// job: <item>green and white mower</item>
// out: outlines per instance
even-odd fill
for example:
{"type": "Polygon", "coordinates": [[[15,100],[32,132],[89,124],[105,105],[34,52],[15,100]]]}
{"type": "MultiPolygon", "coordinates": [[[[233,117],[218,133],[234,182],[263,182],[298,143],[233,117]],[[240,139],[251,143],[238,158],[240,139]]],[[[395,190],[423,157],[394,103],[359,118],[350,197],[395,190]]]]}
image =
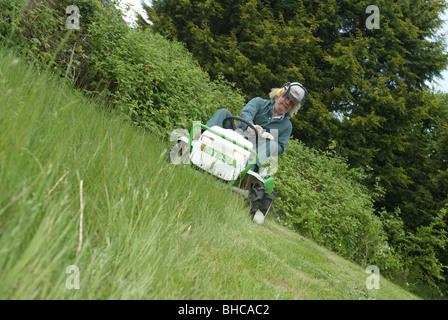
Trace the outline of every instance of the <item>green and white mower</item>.
{"type": "Polygon", "coordinates": [[[193,124],[189,137],[179,137],[177,145],[170,150],[170,161],[175,164],[182,164],[203,170],[215,176],[233,189],[245,195],[251,207],[250,212],[253,216],[253,221],[260,224],[264,222],[273,202],[275,195],[274,190],[274,179],[270,174],[270,168],[263,167],[257,172],[251,170],[257,163],[258,155],[254,148],[253,139],[237,132],[235,120],[245,124],[253,129],[253,136],[255,136],[255,144],[258,145],[258,138],[257,131],[253,125],[240,117],[232,116],[224,119],[222,127],[217,126],[209,127],[197,122],[193,124]],[[233,129],[224,129],[229,126],[233,129]],[[226,126],[227,122],[231,124],[226,126]]]}

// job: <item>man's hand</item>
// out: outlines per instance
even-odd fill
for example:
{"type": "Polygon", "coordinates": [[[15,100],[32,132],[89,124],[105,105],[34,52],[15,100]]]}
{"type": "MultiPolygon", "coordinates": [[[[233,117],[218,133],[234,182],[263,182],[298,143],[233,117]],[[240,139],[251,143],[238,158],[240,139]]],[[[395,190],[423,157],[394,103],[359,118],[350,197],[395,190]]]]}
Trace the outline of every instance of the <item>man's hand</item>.
{"type": "MultiPolygon", "coordinates": [[[[258,135],[261,135],[262,134],[264,129],[260,126],[258,125],[254,125],[254,126],[257,131],[258,135]]],[[[250,127],[248,125],[246,130],[250,133],[254,132],[252,131],[254,130],[250,127]]]]}
{"type": "MultiPolygon", "coordinates": [[[[257,134],[263,138],[265,139],[274,140],[274,137],[268,132],[263,132],[264,130],[261,126],[257,125],[254,125],[255,129],[257,130],[257,134]]],[[[247,126],[246,132],[247,132],[251,134],[255,131],[251,128],[251,127],[247,126]]]]}
{"type": "Polygon", "coordinates": [[[261,137],[265,139],[274,140],[273,134],[272,136],[269,132],[265,132],[263,133],[262,133],[261,137]]]}

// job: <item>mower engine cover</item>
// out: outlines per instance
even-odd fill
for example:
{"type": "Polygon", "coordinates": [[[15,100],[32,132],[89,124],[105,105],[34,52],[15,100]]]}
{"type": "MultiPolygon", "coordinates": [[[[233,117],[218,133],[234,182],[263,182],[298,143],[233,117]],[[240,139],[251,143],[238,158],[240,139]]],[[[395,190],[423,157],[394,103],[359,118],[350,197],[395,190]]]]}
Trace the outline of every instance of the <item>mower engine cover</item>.
{"type": "MultiPolygon", "coordinates": [[[[214,175],[226,181],[232,181],[236,180],[245,168],[251,154],[251,152],[207,130],[202,133],[198,140],[192,141],[192,150],[190,159],[193,164],[214,175]]],[[[253,144],[241,135],[229,129],[226,129],[216,126],[210,128],[232,140],[234,140],[247,147],[252,148],[253,144]]]]}

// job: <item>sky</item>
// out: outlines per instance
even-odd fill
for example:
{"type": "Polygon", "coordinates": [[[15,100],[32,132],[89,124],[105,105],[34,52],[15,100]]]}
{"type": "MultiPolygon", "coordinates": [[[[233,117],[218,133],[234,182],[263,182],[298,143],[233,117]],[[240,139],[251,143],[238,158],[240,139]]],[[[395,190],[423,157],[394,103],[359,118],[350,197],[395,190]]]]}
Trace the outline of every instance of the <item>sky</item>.
{"type": "Polygon", "coordinates": [[[134,17],[136,12],[140,13],[144,18],[147,18],[146,13],[143,9],[140,3],[141,1],[149,5],[150,5],[150,0],[119,0],[120,4],[121,2],[121,7],[124,8],[127,4],[131,6],[131,10],[125,19],[132,27],[135,22],[135,18],[134,17]]]}
{"type": "MultiPolygon", "coordinates": [[[[448,92],[448,70],[445,70],[442,74],[442,75],[444,79],[435,80],[439,83],[438,87],[436,84],[435,88],[440,90],[444,92],[448,92]]],[[[445,22],[444,24],[443,31],[444,32],[448,35],[448,12],[445,12],[445,13],[442,17],[445,22]]],[[[447,41],[448,43],[448,39],[446,39],[447,41]]]]}
{"type": "MultiPolygon", "coordinates": [[[[131,12],[135,11],[139,13],[144,17],[147,18],[145,11],[141,7],[140,1],[142,1],[150,5],[150,0],[124,0],[120,0],[120,3],[125,4],[129,4],[131,7],[131,12]]],[[[444,92],[448,92],[448,70],[445,70],[442,74],[443,79],[438,79],[434,80],[438,83],[433,83],[432,85],[436,90],[440,90],[444,92]]],[[[444,32],[448,33],[448,13],[444,13],[446,14],[442,17],[445,21],[444,28],[444,32]]],[[[128,16],[126,20],[132,26],[134,22],[133,13],[132,16],[128,16]]],[[[448,47],[447,50],[448,53],[448,47]]]]}

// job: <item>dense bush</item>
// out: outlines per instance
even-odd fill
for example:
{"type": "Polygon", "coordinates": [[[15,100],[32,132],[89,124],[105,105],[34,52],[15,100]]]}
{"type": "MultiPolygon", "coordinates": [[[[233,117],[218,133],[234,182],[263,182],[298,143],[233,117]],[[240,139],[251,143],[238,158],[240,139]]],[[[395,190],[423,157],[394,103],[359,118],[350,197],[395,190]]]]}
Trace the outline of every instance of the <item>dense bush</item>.
{"type": "MultiPolygon", "coordinates": [[[[393,274],[398,280],[405,281],[414,289],[428,285],[431,290],[432,298],[436,297],[439,298],[447,293],[442,291],[444,286],[439,283],[445,279],[444,276],[446,266],[437,258],[437,255],[444,251],[448,243],[448,238],[445,230],[446,226],[444,222],[447,213],[446,209],[442,209],[436,217],[431,222],[429,226],[421,226],[417,228],[416,232],[409,232],[404,226],[403,221],[399,218],[400,212],[397,210],[391,213],[384,210],[380,214],[384,229],[388,235],[388,242],[395,252],[396,259],[400,261],[401,266],[401,272],[393,274]]],[[[428,288],[423,289],[428,291],[428,288]]]]}
{"type": "Polygon", "coordinates": [[[105,24],[94,24],[92,30],[93,44],[97,50],[88,57],[89,70],[91,74],[90,90],[97,92],[103,90],[130,113],[135,122],[149,128],[153,131],[163,133],[179,127],[188,128],[193,120],[206,122],[219,107],[234,110],[241,109],[245,101],[234,87],[223,80],[211,82],[208,75],[204,72],[181,43],[169,41],[157,34],[127,28],[117,32],[116,28],[105,24]]]}
{"type": "Polygon", "coordinates": [[[27,57],[28,61],[33,62],[38,69],[49,68],[58,76],[72,80],[79,79],[81,75],[87,74],[86,58],[92,49],[89,43],[89,31],[87,27],[94,21],[99,11],[104,10],[99,2],[90,0],[64,1],[35,0],[31,1],[21,0],[6,1],[0,0],[0,18],[2,22],[0,30],[0,38],[4,44],[19,49],[27,57]],[[80,11],[81,29],[77,30],[66,28],[66,19],[70,16],[65,12],[69,4],[76,4],[80,11]]]}
{"type": "Polygon", "coordinates": [[[235,113],[243,107],[244,99],[238,89],[222,78],[211,82],[208,74],[204,72],[188,51],[181,43],[170,41],[157,34],[129,28],[122,18],[122,14],[111,6],[105,8],[98,0],[35,1],[33,10],[24,10],[28,1],[17,0],[12,2],[0,1],[1,20],[5,22],[0,30],[0,39],[11,46],[19,48],[29,59],[41,67],[50,68],[56,76],[74,83],[80,89],[88,95],[100,96],[110,101],[111,106],[122,109],[133,122],[165,137],[175,128],[188,128],[192,121],[207,121],[218,108],[226,108],[235,113]],[[65,11],[68,5],[75,5],[79,7],[80,19],[80,29],[66,29],[66,20],[69,16],[65,11]]]}
{"type": "Polygon", "coordinates": [[[276,178],[276,189],[279,196],[275,204],[276,211],[285,216],[289,223],[306,235],[346,257],[360,263],[380,262],[379,255],[383,258],[389,255],[389,247],[386,240],[386,235],[382,228],[381,220],[373,212],[373,205],[371,197],[365,187],[357,181],[364,174],[359,170],[350,170],[345,162],[340,158],[332,156],[330,151],[326,154],[308,148],[296,140],[291,139],[285,152],[279,159],[279,168],[276,178]]]}
{"type": "Polygon", "coordinates": [[[443,280],[444,268],[442,264],[437,258],[437,253],[445,249],[448,241],[444,221],[446,210],[442,210],[428,227],[419,227],[415,233],[405,229],[398,210],[394,212],[383,210],[376,212],[373,206],[373,197],[383,194],[380,186],[370,192],[361,182],[369,176],[363,169],[350,169],[345,160],[337,156],[331,151],[321,152],[307,147],[296,140],[291,139],[284,153],[279,158],[279,168],[276,178],[276,189],[278,196],[273,207],[280,218],[295,229],[319,243],[362,265],[377,265],[382,275],[392,277],[408,285],[415,290],[423,284],[431,286],[438,297],[443,293],[435,287],[439,281],[443,280]]]}

